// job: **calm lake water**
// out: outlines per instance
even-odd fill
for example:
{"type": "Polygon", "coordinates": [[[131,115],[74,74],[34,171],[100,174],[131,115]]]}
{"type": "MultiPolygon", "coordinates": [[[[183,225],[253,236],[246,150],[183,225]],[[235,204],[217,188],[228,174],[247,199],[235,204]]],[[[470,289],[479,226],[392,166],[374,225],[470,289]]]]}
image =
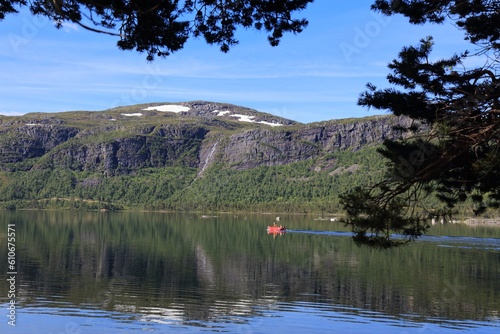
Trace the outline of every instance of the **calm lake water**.
{"type": "Polygon", "coordinates": [[[433,226],[430,235],[406,247],[384,251],[355,246],[344,226],[335,222],[314,220],[313,216],[282,216],[281,222],[291,230],[282,236],[267,235],[265,227],[274,221],[274,215],[222,215],[218,217],[202,218],[197,214],[33,212],[0,212],[0,273],[1,333],[220,333],[420,333],[427,332],[454,333],[500,333],[500,228],[477,228],[455,225],[433,226]],[[7,238],[8,224],[15,224],[16,244],[16,327],[8,325],[9,288],[7,238]]]}

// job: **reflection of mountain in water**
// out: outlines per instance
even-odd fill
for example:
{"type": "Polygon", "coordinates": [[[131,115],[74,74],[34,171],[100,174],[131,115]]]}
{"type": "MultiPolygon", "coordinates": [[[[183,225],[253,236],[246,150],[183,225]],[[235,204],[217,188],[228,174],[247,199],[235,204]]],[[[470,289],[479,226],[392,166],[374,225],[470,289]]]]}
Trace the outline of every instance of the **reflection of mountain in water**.
{"type": "MultiPolygon", "coordinates": [[[[266,218],[245,219],[229,216],[204,221],[192,215],[44,212],[2,213],[4,223],[16,223],[19,263],[19,281],[24,283],[19,289],[22,303],[28,307],[45,299],[46,307],[63,301],[82,306],[142,314],[144,320],[157,322],[206,321],[226,317],[248,315],[290,302],[312,303],[345,309],[346,313],[367,310],[396,315],[412,314],[416,317],[480,320],[496,316],[498,301],[498,252],[477,249],[443,248],[432,242],[419,242],[404,248],[382,251],[356,247],[348,237],[297,233],[275,238],[266,234],[266,218]]],[[[317,230],[340,227],[327,222],[314,222],[317,230]]],[[[0,239],[0,258],[6,258],[5,237],[0,239]]],[[[307,229],[306,223],[296,220],[295,229],[307,229]]],[[[0,281],[0,288],[6,289],[6,281],[0,281]]],[[[5,263],[0,263],[0,270],[6,272],[5,263]]]]}

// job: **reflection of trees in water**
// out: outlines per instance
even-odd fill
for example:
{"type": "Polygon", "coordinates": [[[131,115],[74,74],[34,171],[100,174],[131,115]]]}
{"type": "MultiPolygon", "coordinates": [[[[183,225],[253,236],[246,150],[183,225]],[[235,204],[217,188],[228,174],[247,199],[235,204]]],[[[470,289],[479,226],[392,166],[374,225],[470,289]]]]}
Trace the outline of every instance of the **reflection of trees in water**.
{"type": "MultiPolygon", "coordinates": [[[[403,314],[454,319],[483,319],[494,314],[498,303],[497,258],[493,252],[442,248],[434,244],[418,243],[399,249],[379,251],[356,247],[350,238],[291,233],[275,239],[265,233],[266,222],[238,220],[233,217],[199,221],[194,217],[156,214],[42,213],[2,213],[2,218],[14,217],[16,222],[20,262],[19,276],[25,287],[21,295],[31,298],[60,296],[63,300],[79,305],[84,304],[110,310],[150,313],[159,319],[182,315],[183,319],[208,321],[222,317],[255,314],[255,306],[271,308],[278,303],[300,301],[334,305],[355,313],[367,309],[396,315],[403,314]]],[[[4,239],[0,239],[0,252],[5,252],[4,239]]],[[[0,282],[3,289],[6,282],[0,282]]]]}

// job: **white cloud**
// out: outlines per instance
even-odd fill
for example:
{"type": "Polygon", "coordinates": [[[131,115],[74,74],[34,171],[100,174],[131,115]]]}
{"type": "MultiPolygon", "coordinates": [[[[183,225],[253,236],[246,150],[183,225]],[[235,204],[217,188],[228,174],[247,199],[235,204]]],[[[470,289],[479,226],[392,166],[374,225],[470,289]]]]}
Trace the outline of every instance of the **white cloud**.
{"type": "Polygon", "coordinates": [[[76,23],[70,22],[64,22],[63,21],[62,26],[65,32],[69,33],[73,31],[75,32],[79,31],[79,27],[76,23]]]}

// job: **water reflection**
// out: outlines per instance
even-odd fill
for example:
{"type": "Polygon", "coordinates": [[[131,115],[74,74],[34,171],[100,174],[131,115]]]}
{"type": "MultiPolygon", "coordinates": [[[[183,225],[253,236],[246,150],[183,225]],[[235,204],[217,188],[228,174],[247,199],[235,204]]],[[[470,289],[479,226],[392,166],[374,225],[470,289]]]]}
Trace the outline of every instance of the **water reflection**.
{"type": "Polygon", "coordinates": [[[272,235],[273,237],[280,236],[284,236],[286,233],[286,231],[269,231],[268,229],[267,233],[268,235],[272,235]]]}
{"type": "MultiPolygon", "coordinates": [[[[386,251],[379,251],[355,246],[342,226],[333,222],[320,222],[304,217],[286,217],[287,235],[267,235],[266,230],[270,220],[265,216],[221,216],[208,219],[193,215],[109,213],[24,212],[20,213],[1,213],[2,224],[16,223],[19,264],[18,300],[27,312],[34,315],[46,312],[46,317],[57,308],[59,314],[90,319],[113,318],[117,321],[148,324],[152,326],[223,328],[230,326],[260,326],[280,317],[290,320],[306,318],[324,329],[330,329],[333,323],[383,323],[387,325],[420,328],[426,323],[454,328],[498,326],[500,238],[497,230],[481,231],[469,230],[471,237],[444,238],[439,236],[431,236],[410,246],[386,251]],[[485,232],[488,238],[477,236],[485,232]]],[[[6,258],[5,234],[0,236],[0,258],[6,258]]],[[[299,324],[297,328],[290,327],[291,333],[312,332],[299,324]]],[[[8,290],[4,279],[0,284],[2,291],[8,290]]],[[[6,263],[0,263],[0,271],[6,272],[6,263]]]]}

